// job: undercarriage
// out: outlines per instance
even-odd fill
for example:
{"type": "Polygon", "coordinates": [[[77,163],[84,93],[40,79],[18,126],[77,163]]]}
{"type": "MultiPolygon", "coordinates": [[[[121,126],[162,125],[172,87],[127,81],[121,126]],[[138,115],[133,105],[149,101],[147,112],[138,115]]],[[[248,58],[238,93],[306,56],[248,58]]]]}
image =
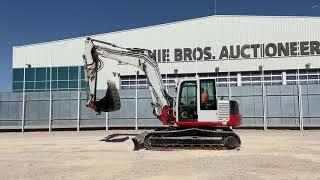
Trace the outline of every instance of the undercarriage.
{"type": "Polygon", "coordinates": [[[231,128],[227,127],[199,127],[195,128],[191,127],[164,127],[153,130],[155,131],[145,132],[140,134],[132,139],[134,143],[134,150],[138,150],[144,148],[148,150],[164,150],[187,149],[236,149],[240,147],[241,141],[239,137],[231,128]]]}

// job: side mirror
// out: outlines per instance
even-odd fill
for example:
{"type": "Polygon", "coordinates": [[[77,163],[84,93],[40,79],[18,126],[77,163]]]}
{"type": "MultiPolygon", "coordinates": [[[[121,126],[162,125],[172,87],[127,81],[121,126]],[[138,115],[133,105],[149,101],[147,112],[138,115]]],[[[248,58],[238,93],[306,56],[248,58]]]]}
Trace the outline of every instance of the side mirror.
{"type": "Polygon", "coordinates": [[[221,100],[224,100],[225,96],[223,96],[219,99],[221,100]]]}

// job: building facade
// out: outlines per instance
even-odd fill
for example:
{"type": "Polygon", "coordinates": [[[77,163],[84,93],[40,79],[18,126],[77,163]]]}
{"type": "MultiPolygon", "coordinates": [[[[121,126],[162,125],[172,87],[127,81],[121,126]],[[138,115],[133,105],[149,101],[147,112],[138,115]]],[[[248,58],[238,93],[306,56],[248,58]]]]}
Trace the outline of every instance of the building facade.
{"type": "MultiPolygon", "coordinates": [[[[293,127],[303,129],[309,127],[320,127],[320,114],[317,109],[320,101],[320,32],[320,18],[314,17],[276,17],[254,16],[211,16],[201,18],[159,25],[90,36],[92,38],[113,43],[123,47],[133,47],[151,49],[150,56],[158,62],[164,83],[168,88],[169,94],[174,97],[176,79],[186,77],[193,77],[197,74],[201,77],[217,77],[217,98],[222,98],[240,100],[240,111],[244,120],[242,127],[293,127]]],[[[148,88],[148,83],[145,76],[142,72],[137,73],[137,68],[108,59],[104,59],[104,67],[98,74],[98,97],[103,97],[107,80],[114,80],[118,86],[121,99],[122,108],[118,111],[97,115],[85,106],[87,99],[82,57],[85,37],[13,47],[13,80],[11,93],[0,93],[0,129],[25,129],[46,128],[50,129],[61,128],[79,128],[116,127],[150,127],[161,126],[161,122],[154,117],[150,104],[152,100],[148,88]]]]}
{"type": "MultiPolygon", "coordinates": [[[[89,36],[103,41],[111,42],[124,47],[133,47],[151,49],[150,56],[158,62],[166,86],[175,86],[175,80],[182,77],[205,76],[217,77],[217,86],[254,86],[261,85],[262,81],[266,85],[292,85],[297,83],[306,84],[319,84],[320,52],[320,18],[314,17],[286,17],[252,16],[211,16],[201,18],[159,25],[89,36]]],[[[25,79],[25,91],[72,90],[85,89],[82,59],[85,37],[70,39],[13,47],[13,82],[12,87],[13,91],[23,91],[25,79]]],[[[117,82],[119,88],[126,89],[135,88],[136,84],[140,88],[147,88],[148,82],[141,71],[137,77],[137,68],[110,60],[104,58],[104,68],[99,72],[98,89],[104,89],[107,79],[111,79],[117,82]]]]}

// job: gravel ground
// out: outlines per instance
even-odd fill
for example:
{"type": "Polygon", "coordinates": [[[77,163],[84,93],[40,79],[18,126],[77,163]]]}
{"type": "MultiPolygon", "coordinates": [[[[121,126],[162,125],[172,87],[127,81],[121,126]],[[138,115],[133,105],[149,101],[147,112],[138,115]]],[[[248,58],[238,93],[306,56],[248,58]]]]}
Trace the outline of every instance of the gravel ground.
{"type": "Polygon", "coordinates": [[[223,150],[219,151],[199,150],[157,151],[150,151],[142,150],[134,152],[132,141],[107,143],[99,140],[112,133],[137,133],[143,131],[114,131],[50,132],[4,133],[0,133],[0,179],[86,179],[197,179],[201,180],[212,179],[320,179],[320,130],[300,131],[269,130],[266,132],[258,130],[236,130],[242,140],[241,150],[223,150]]]}

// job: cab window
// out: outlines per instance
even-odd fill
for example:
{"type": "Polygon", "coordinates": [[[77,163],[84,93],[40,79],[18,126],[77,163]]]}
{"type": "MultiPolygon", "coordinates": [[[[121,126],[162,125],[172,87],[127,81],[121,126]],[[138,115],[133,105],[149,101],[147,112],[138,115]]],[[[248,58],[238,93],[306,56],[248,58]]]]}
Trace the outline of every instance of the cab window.
{"type": "Polygon", "coordinates": [[[180,100],[180,105],[196,105],[196,82],[186,82],[182,83],[182,84],[180,100]]]}
{"type": "Polygon", "coordinates": [[[214,79],[210,79],[208,80],[200,80],[200,109],[203,110],[217,110],[216,90],[215,85],[215,81],[214,79]]]}
{"type": "Polygon", "coordinates": [[[186,81],[181,84],[180,90],[179,105],[178,104],[179,117],[180,121],[188,121],[192,120],[196,121],[197,117],[197,90],[196,81],[186,81]]]}

